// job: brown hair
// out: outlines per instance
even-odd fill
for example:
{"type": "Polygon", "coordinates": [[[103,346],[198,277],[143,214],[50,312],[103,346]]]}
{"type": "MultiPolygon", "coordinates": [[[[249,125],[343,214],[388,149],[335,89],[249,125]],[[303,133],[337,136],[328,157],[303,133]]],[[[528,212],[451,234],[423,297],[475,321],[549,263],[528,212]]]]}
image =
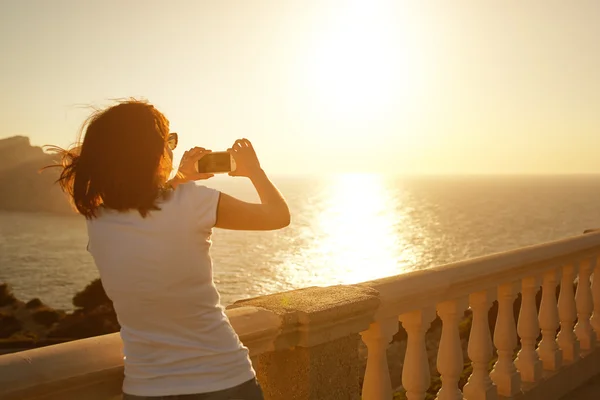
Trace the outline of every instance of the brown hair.
{"type": "Polygon", "coordinates": [[[157,202],[164,188],[171,166],[171,159],[166,149],[169,132],[169,123],[165,116],[150,104],[136,100],[128,100],[106,109],[97,111],[88,118],[82,127],[81,132],[86,131],[82,139],[68,151],[54,146],[52,149],[61,156],[61,163],[53,166],[62,168],[58,182],[65,193],[67,193],[76,209],[88,219],[96,218],[99,206],[121,211],[136,209],[144,217],[152,210],[159,210],[157,202]]]}

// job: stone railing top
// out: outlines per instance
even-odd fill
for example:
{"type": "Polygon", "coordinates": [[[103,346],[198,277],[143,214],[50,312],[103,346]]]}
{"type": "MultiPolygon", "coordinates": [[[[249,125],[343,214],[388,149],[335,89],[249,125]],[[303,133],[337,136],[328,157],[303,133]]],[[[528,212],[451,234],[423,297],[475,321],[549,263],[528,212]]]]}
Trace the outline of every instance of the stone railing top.
{"type": "Polygon", "coordinates": [[[122,375],[123,363],[122,344],[118,334],[111,334],[54,345],[0,356],[0,399],[13,399],[32,398],[42,394],[59,392],[68,386],[85,386],[108,379],[116,374],[122,375]]]}
{"type": "Polygon", "coordinates": [[[229,312],[235,311],[237,307],[251,306],[266,310],[276,315],[280,323],[281,329],[274,343],[274,350],[298,346],[308,347],[360,332],[368,328],[380,303],[377,291],[373,289],[365,287],[339,285],[328,287],[311,287],[239,301],[230,307],[229,312]]]}
{"type": "Polygon", "coordinates": [[[476,258],[381,279],[366,282],[356,285],[378,290],[381,303],[376,319],[386,318],[435,305],[442,301],[460,298],[476,292],[495,288],[501,283],[515,282],[525,277],[540,274],[547,270],[568,264],[574,264],[600,256],[600,231],[583,235],[476,258]]]}
{"type": "Polygon", "coordinates": [[[251,356],[257,355],[272,350],[274,341],[281,330],[281,321],[275,314],[267,310],[256,307],[241,307],[225,311],[232,326],[244,344],[249,350],[251,356]]]}
{"type": "MultiPolygon", "coordinates": [[[[92,386],[97,383],[122,379],[123,367],[122,343],[119,334],[111,334],[64,343],[0,356],[0,399],[6,400],[13,399],[33,398],[42,394],[55,393],[68,388],[92,386]]],[[[254,307],[242,307],[227,311],[228,318],[242,341],[249,349],[252,356],[272,349],[274,340],[280,331],[280,318],[269,311],[254,307]]]]}

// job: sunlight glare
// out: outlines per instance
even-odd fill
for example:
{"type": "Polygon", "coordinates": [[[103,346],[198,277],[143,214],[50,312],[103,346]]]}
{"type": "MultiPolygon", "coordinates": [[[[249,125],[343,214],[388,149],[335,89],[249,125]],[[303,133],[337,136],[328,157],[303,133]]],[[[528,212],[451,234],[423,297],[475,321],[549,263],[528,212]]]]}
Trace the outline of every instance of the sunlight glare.
{"type": "Polygon", "coordinates": [[[391,107],[411,91],[408,86],[414,79],[414,71],[410,68],[411,56],[410,46],[399,34],[397,26],[387,18],[388,9],[384,6],[386,2],[351,1],[345,4],[345,9],[337,15],[332,24],[323,34],[311,57],[308,57],[307,80],[312,89],[317,107],[329,115],[345,116],[356,113],[366,117],[375,115],[391,107]]]}
{"type": "Polygon", "coordinates": [[[401,265],[397,252],[399,248],[409,249],[412,247],[403,245],[402,239],[395,230],[396,223],[402,218],[397,213],[393,198],[385,186],[383,177],[379,175],[361,174],[342,175],[331,188],[331,195],[327,207],[319,218],[320,228],[324,236],[316,245],[322,257],[330,263],[323,268],[331,270],[332,281],[349,284],[401,273],[403,269],[403,264],[411,265],[415,263],[415,254],[408,254],[412,250],[405,250],[401,256],[404,261],[401,265]]]}

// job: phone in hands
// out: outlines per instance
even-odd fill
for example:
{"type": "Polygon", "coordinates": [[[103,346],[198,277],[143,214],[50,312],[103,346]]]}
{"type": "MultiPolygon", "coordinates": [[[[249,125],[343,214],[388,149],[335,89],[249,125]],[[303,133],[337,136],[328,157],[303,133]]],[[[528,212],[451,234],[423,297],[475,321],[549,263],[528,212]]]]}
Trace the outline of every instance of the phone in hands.
{"type": "Polygon", "coordinates": [[[200,173],[214,174],[223,173],[228,173],[236,170],[236,166],[235,161],[229,152],[213,152],[205,154],[197,163],[197,171],[200,173]]]}

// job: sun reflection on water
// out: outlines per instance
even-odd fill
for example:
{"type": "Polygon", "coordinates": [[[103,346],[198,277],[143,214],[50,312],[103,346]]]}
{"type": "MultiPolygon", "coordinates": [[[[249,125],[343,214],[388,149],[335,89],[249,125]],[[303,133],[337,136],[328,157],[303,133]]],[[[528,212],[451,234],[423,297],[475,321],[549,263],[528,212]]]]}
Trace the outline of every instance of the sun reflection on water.
{"type": "Polygon", "coordinates": [[[398,229],[409,217],[402,212],[401,199],[387,186],[384,176],[367,174],[340,175],[330,181],[320,205],[313,215],[313,223],[305,232],[311,231],[310,238],[304,246],[301,254],[288,261],[285,270],[286,278],[298,286],[342,284],[350,284],[401,273],[415,264],[416,255],[411,246],[406,243],[398,229]]]}

